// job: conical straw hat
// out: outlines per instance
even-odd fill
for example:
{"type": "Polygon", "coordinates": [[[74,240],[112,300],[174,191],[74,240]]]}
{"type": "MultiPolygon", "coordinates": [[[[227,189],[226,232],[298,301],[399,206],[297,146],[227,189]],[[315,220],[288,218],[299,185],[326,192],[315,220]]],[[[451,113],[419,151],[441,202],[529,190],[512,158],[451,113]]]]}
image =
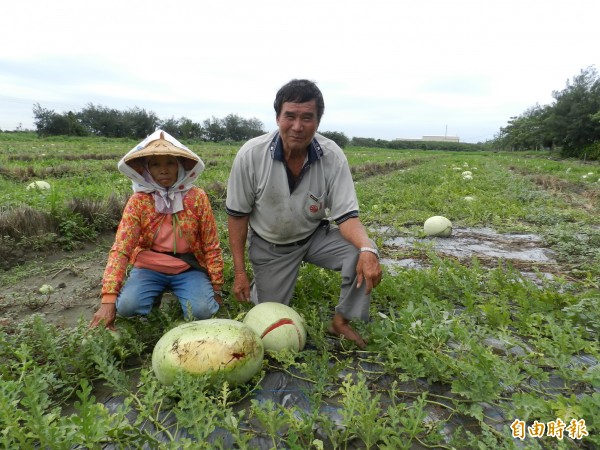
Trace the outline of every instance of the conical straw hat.
{"type": "Polygon", "coordinates": [[[151,141],[143,148],[124,157],[124,162],[133,167],[136,166],[137,160],[139,158],[161,155],[166,155],[184,158],[183,163],[185,168],[189,170],[190,167],[192,167],[200,160],[198,156],[175,145],[164,138],[164,133],[161,132],[159,139],[151,141]]]}

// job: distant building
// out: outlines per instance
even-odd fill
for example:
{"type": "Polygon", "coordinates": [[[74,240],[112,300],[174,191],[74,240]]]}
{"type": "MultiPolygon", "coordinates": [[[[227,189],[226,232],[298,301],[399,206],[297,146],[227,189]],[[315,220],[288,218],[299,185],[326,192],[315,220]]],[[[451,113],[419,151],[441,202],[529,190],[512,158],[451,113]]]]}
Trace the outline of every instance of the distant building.
{"type": "Polygon", "coordinates": [[[448,142],[460,142],[459,138],[458,136],[436,135],[429,135],[425,136],[422,136],[422,138],[400,138],[394,139],[401,141],[425,141],[448,142]]]}
{"type": "Polygon", "coordinates": [[[459,138],[458,136],[436,135],[430,135],[426,136],[423,136],[422,139],[424,141],[433,141],[452,142],[459,142],[459,138]]]}

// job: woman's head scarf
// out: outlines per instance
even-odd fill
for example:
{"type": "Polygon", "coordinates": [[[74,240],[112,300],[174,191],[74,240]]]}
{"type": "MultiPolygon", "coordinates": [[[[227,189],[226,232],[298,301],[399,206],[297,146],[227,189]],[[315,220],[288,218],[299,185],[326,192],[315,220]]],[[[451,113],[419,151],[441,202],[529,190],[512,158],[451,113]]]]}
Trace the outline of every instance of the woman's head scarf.
{"type": "Polygon", "coordinates": [[[132,187],[135,192],[151,193],[154,198],[156,211],[160,213],[174,213],[183,210],[183,198],[192,186],[204,169],[204,164],[200,157],[168,133],[159,129],[153,133],[128,152],[118,163],[118,170],[132,180],[132,187]],[[157,183],[149,173],[147,161],[150,156],[163,155],[175,156],[178,161],[178,178],[173,186],[166,188],[157,183]]]}

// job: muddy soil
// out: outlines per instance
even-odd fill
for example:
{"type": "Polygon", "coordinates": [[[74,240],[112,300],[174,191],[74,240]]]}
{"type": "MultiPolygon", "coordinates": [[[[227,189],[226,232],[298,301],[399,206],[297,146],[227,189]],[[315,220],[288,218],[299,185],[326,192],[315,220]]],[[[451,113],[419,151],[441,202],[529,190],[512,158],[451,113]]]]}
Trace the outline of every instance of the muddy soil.
{"type": "MultiPolygon", "coordinates": [[[[0,271],[0,326],[13,324],[34,313],[43,314],[48,321],[62,327],[75,326],[79,320],[89,321],[100,302],[101,281],[107,256],[115,234],[107,233],[98,238],[96,242],[87,244],[74,251],[53,251],[40,254],[32,261],[23,266],[12,265],[11,269],[0,271]],[[49,285],[55,290],[50,294],[40,294],[40,288],[44,285],[49,285]],[[17,272],[23,274],[16,277],[17,272]]],[[[399,266],[417,268],[427,264],[423,261],[413,258],[394,257],[394,252],[400,249],[410,249],[417,245],[428,245],[439,254],[467,260],[476,255],[484,264],[494,266],[502,259],[510,261],[526,275],[536,272],[550,278],[557,268],[551,251],[542,247],[540,239],[533,235],[503,235],[486,228],[476,229],[454,229],[452,237],[418,239],[390,236],[385,241],[385,251],[393,257],[382,259],[382,263],[392,272],[399,266]]],[[[378,230],[386,234],[386,230],[378,230]]]]}
{"type": "Polygon", "coordinates": [[[507,262],[520,271],[522,275],[540,284],[562,272],[551,249],[543,247],[542,239],[538,236],[533,234],[501,234],[489,228],[455,228],[449,238],[431,237],[419,238],[403,237],[387,237],[384,243],[391,257],[382,259],[382,263],[393,273],[400,267],[411,268],[422,268],[427,266],[427,262],[417,256],[404,257],[396,254],[409,252],[416,248],[433,250],[440,256],[454,258],[468,265],[474,256],[482,264],[489,267],[495,267],[502,261],[507,262]]]}
{"type": "MultiPolygon", "coordinates": [[[[101,282],[108,251],[114,238],[111,233],[99,238],[96,242],[71,252],[52,252],[40,255],[34,264],[28,264],[24,276],[15,277],[17,272],[24,272],[19,267],[0,273],[0,328],[12,326],[33,313],[43,314],[49,322],[68,328],[74,326],[80,321],[89,322],[100,301],[101,282]],[[55,291],[48,295],[39,292],[42,285],[50,285],[55,291]]],[[[381,260],[391,272],[400,267],[422,268],[427,266],[427,259],[400,256],[421,245],[429,246],[439,254],[467,261],[474,256],[490,267],[496,266],[499,260],[509,261],[523,273],[529,273],[533,276],[545,276],[549,277],[560,270],[551,251],[544,248],[540,239],[533,235],[500,235],[489,229],[456,229],[450,238],[431,238],[419,239],[394,237],[381,230],[377,231],[387,236],[383,250],[388,257],[381,260]]],[[[294,404],[310,413],[305,396],[306,388],[300,378],[278,371],[272,371],[265,376],[254,398],[271,400],[281,405],[294,404]]],[[[484,408],[487,423],[501,433],[508,422],[501,408],[487,404],[484,408]]],[[[123,399],[112,395],[111,390],[99,390],[94,394],[111,412],[122,406],[123,399]]],[[[442,431],[449,436],[459,425],[467,429],[478,426],[471,419],[457,416],[449,421],[442,431]]],[[[487,343],[501,354],[523,352],[523,348],[519,346],[508,348],[503,340],[490,338],[487,343]]],[[[338,398],[331,398],[323,406],[323,410],[336,423],[340,422],[338,398]]],[[[429,406],[425,411],[427,421],[448,420],[447,410],[429,406]]],[[[433,385],[419,385],[417,380],[399,388],[409,392],[446,388],[433,385]]],[[[272,443],[258,436],[250,442],[256,448],[263,449],[272,448],[272,443]]],[[[593,367],[598,363],[594,359],[583,356],[580,363],[593,367]]],[[[172,416],[167,416],[163,425],[171,426],[172,416]]],[[[237,406],[238,411],[248,407],[248,401],[237,406]]],[[[557,379],[555,383],[563,387],[565,380],[557,379]]],[[[159,433],[158,438],[167,441],[171,439],[159,433]]],[[[182,428],[179,437],[187,436],[186,431],[182,428]]],[[[153,434],[157,430],[147,429],[153,434]]],[[[229,435],[220,436],[227,440],[229,435]]]]}
{"type": "Polygon", "coordinates": [[[0,326],[7,326],[20,321],[31,314],[43,314],[48,321],[62,327],[74,326],[81,320],[89,321],[100,302],[101,280],[108,253],[115,235],[108,233],[99,237],[96,242],[84,245],[74,251],[55,251],[39,253],[34,259],[31,254],[28,261],[21,265],[12,265],[9,270],[0,271],[0,326]],[[45,285],[52,286],[53,292],[46,294],[40,293],[40,288],[45,285]]]}

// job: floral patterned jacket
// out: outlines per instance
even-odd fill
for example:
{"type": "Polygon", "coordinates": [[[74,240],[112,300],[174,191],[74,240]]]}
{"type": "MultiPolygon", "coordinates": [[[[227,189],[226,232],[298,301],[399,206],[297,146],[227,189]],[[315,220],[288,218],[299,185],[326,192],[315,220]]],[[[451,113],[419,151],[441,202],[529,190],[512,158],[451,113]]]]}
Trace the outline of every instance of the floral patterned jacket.
{"type": "MultiPolygon", "coordinates": [[[[151,194],[145,193],[134,193],[129,199],[125,207],[116,235],[115,241],[110,251],[102,282],[102,294],[118,294],[124,282],[128,265],[134,263],[139,252],[150,249],[160,226],[167,215],[155,212],[154,200],[151,194]]],[[[219,291],[224,283],[223,270],[223,259],[214,216],[208,197],[202,189],[195,186],[188,191],[183,200],[184,209],[178,212],[177,216],[183,235],[197,259],[201,267],[206,269],[214,289],[219,291]]]]}

